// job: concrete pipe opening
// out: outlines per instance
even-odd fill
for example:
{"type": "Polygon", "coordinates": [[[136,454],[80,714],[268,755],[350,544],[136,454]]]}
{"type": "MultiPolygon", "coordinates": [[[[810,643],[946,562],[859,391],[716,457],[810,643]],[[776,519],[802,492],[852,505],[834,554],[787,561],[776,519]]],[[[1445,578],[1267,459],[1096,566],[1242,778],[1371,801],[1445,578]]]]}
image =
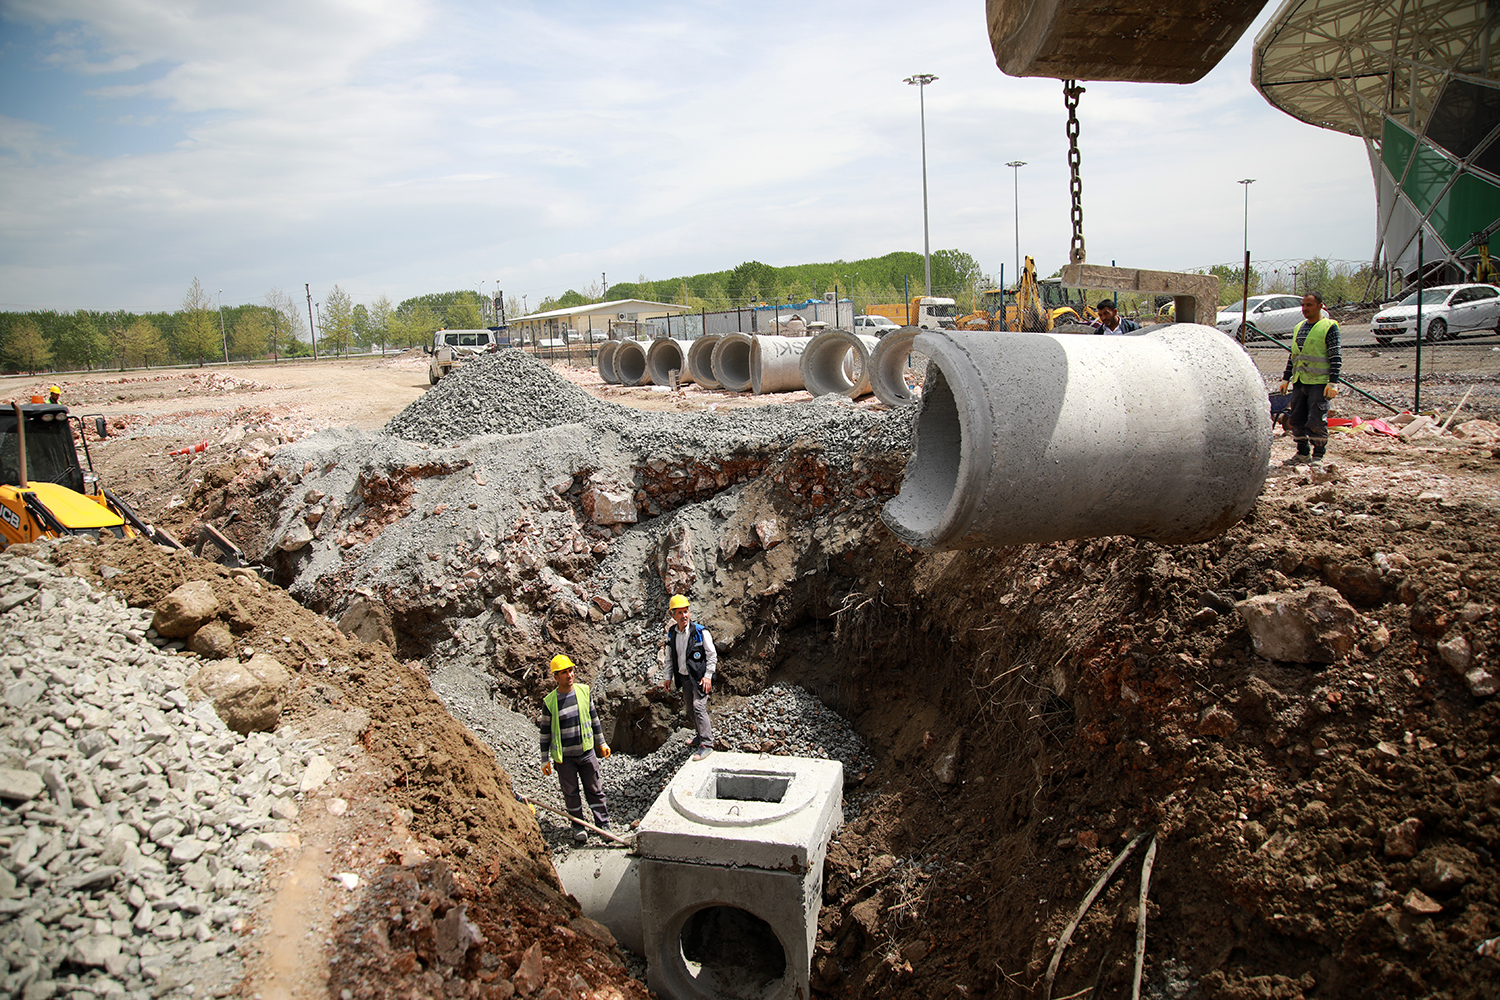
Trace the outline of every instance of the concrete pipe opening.
{"type": "Polygon", "coordinates": [[[870,392],[869,367],[870,355],[879,342],[875,336],[830,330],[810,340],[800,359],[800,369],[805,388],[815,396],[836,393],[855,399],[870,392]]]}
{"type": "Polygon", "coordinates": [[[648,368],[645,347],[638,341],[622,341],[617,349],[613,358],[613,368],[620,384],[631,386],[650,384],[652,380],[648,368]]]}
{"type": "Polygon", "coordinates": [[[721,384],[715,376],[713,368],[713,352],[722,337],[718,335],[705,335],[692,341],[688,351],[687,365],[695,382],[704,389],[713,389],[720,388],[721,384]]]}
{"type": "Polygon", "coordinates": [[[616,341],[606,341],[600,345],[597,357],[597,365],[598,373],[606,384],[618,384],[620,380],[615,370],[614,363],[614,358],[620,343],[616,341]]]}
{"type": "Polygon", "coordinates": [[[783,993],[787,965],[786,952],[771,925],[748,911],[728,905],[714,905],[695,911],[683,922],[678,941],[679,972],[691,997],[719,1000],[769,1000],[783,993]]]}
{"type": "Polygon", "coordinates": [[[663,339],[652,340],[647,351],[647,366],[653,382],[658,385],[669,385],[671,381],[670,374],[674,370],[679,371],[679,382],[694,381],[687,360],[689,351],[692,345],[688,340],[663,339]]]}
{"type": "Polygon", "coordinates": [[[868,368],[871,389],[880,401],[892,407],[917,405],[918,398],[906,380],[907,365],[918,330],[912,326],[885,334],[879,341],[871,355],[868,368]]]}
{"type": "Polygon", "coordinates": [[[800,365],[802,355],[810,341],[804,337],[786,337],[767,335],[758,335],[753,338],[750,354],[751,388],[757,394],[800,390],[804,388],[800,365]]]}
{"type": "Polygon", "coordinates": [[[712,364],[715,379],[725,388],[732,391],[743,392],[751,388],[751,359],[752,336],[740,333],[725,335],[713,349],[712,364]]]}
{"type": "Polygon", "coordinates": [[[921,549],[966,549],[1124,534],[1168,544],[1198,543],[1226,531],[1251,508],[1264,483],[1271,448],[1271,426],[1263,379],[1244,351],[1216,329],[1194,324],[1179,324],[1149,335],[1112,338],[977,332],[927,332],[915,338],[915,350],[931,358],[916,427],[916,443],[900,494],[884,507],[881,518],[902,541],[921,549]]]}

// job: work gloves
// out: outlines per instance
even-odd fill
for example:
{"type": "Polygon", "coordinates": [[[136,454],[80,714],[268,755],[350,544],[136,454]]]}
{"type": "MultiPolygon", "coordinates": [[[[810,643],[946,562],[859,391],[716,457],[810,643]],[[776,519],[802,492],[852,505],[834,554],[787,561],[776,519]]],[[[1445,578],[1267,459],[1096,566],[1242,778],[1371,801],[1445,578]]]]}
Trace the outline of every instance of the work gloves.
{"type": "Polygon", "coordinates": [[[1284,380],[1279,383],[1278,394],[1286,394],[1290,384],[1284,380]]]}
{"type": "Polygon", "coordinates": [[[599,757],[602,759],[608,758],[611,754],[611,749],[606,745],[601,745],[599,752],[599,757]]]}
{"type": "MultiPolygon", "coordinates": [[[[610,756],[612,752],[610,748],[606,745],[601,744],[597,755],[602,759],[610,756]]],[[[550,776],[552,772],[552,763],[549,761],[543,764],[542,772],[544,776],[550,776]]]]}
{"type": "Polygon", "coordinates": [[[1332,400],[1338,395],[1338,389],[1334,384],[1330,383],[1325,385],[1323,394],[1324,394],[1325,399],[1332,400]]]}
{"type": "Polygon", "coordinates": [[[550,761],[543,764],[542,772],[544,776],[550,776],[552,772],[552,765],[550,761]]]}

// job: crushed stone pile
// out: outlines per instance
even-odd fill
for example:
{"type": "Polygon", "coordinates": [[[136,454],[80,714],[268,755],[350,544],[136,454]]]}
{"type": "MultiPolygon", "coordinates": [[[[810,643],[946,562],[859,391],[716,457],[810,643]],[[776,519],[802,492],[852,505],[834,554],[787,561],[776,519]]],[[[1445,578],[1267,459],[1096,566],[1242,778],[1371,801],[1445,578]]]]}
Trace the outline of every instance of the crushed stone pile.
{"type": "Polygon", "coordinates": [[[227,995],[241,976],[236,941],[257,898],[255,890],[267,852],[292,842],[300,782],[317,754],[289,731],[241,736],[229,730],[206,699],[195,704],[186,691],[189,668],[197,664],[160,651],[148,635],[152,611],[136,609],[35,557],[41,547],[17,545],[0,553],[0,608],[7,622],[0,676],[5,696],[0,705],[0,994],[42,1000],[53,996],[114,995],[146,1000],[197,983],[205,995],[227,995]]]}

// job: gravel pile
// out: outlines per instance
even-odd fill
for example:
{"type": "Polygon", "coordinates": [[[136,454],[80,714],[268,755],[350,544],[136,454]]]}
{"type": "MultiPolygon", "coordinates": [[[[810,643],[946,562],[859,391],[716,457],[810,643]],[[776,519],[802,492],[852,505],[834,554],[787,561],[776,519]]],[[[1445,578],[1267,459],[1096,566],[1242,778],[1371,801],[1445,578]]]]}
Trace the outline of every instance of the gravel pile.
{"type": "MultiPolygon", "coordinates": [[[[714,734],[718,750],[841,760],[848,779],[866,773],[875,762],[864,743],[845,720],[800,687],[776,685],[746,700],[729,713],[714,713],[714,734]],[[776,749],[762,751],[768,740],[776,741],[776,749]]],[[[524,715],[493,704],[482,706],[469,701],[448,703],[450,710],[494,750],[516,793],[561,808],[562,804],[556,776],[543,776],[537,723],[524,715]]],[[[604,763],[605,791],[614,830],[624,832],[643,816],[691,754],[692,730],[679,727],[662,747],[644,758],[614,752],[604,763]]],[[[545,839],[557,854],[573,847],[567,823],[560,817],[540,810],[537,818],[545,839]]],[[[440,685],[434,687],[447,700],[440,685]]]]}
{"type": "Polygon", "coordinates": [[[268,850],[291,844],[300,781],[321,768],[311,746],[283,734],[240,736],[227,729],[207,700],[194,705],[184,686],[193,663],[160,650],[147,637],[151,611],[133,609],[15,546],[0,553],[0,610],[7,624],[0,664],[0,981],[0,994],[25,1000],[102,996],[227,995],[241,977],[235,937],[244,927],[268,850]]]}

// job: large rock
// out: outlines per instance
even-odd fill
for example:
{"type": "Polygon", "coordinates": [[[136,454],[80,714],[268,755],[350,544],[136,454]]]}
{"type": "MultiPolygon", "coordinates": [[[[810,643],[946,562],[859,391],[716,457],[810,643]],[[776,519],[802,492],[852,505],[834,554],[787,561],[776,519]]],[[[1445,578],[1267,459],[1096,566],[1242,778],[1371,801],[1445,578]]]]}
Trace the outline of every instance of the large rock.
{"type": "Polygon", "coordinates": [[[1350,653],[1356,641],[1357,614],[1335,589],[1321,586],[1293,592],[1283,592],[1257,596],[1239,603],[1237,607],[1249,631],[1257,654],[1272,660],[1306,663],[1333,663],[1350,653]]]}
{"type": "Polygon", "coordinates": [[[228,628],[217,622],[209,622],[194,632],[188,645],[189,649],[206,659],[224,659],[234,655],[235,647],[233,636],[228,628]]]}
{"type": "Polygon", "coordinates": [[[349,609],[339,621],[338,626],[345,634],[365,642],[380,642],[394,652],[397,647],[390,611],[383,606],[361,597],[352,603],[349,609]]]}
{"type": "Polygon", "coordinates": [[[287,669],[271,656],[258,652],[247,662],[224,660],[209,664],[200,670],[189,681],[212,700],[217,713],[229,728],[240,734],[261,731],[272,731],[277,725],[292,678],[287,669]]]}
{"type": "Polygon", "coordinates": [[[217,614],[220,605],[208,581],[191,581],[176,588],[158,603],[152,621],[152,626],[158,634],[171,639],[181,639],[189,637],[217,614]]]}
{"type": "Polygon", "coordinates": [[[582,492],[581,501],[584,512],[594,524],[607,525],[622,523],[636,523],[639,515],[637,506],[631,493],[623,491],[619,492],[608,491],[597,487],[592,487],[582,492]]]}

